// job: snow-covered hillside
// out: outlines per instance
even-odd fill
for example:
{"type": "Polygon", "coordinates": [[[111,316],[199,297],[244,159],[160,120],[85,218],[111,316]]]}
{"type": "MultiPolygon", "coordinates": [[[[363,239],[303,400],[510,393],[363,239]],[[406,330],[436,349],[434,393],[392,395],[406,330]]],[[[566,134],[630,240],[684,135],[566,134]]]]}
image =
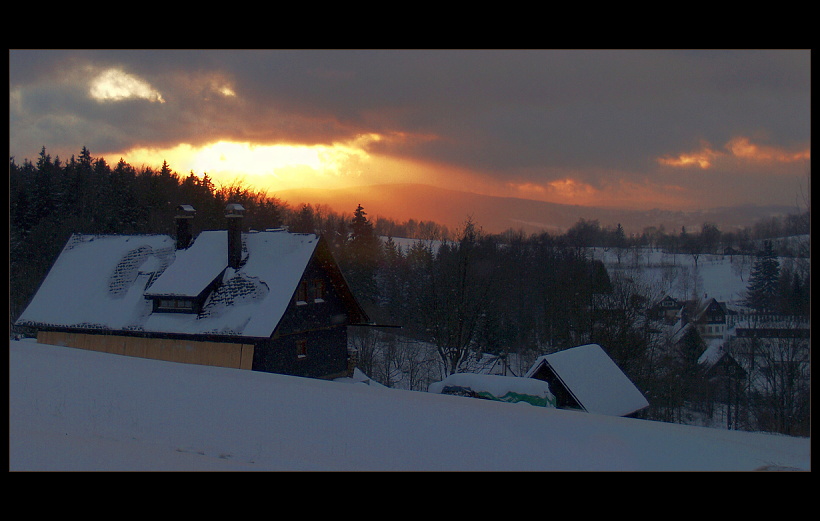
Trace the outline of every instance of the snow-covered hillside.
{"type": "MultiPolygon", "coordinates": [[[[754,256],[742,255],[701,254],[696,262],[692,255],[680,253],[668,253],[652,248],[625,248],[619,252],[613,248],[590,247],[587,251],[589,257],[603,262],[611,276],[618,272],[625,272],[629,277],[636,276],[646,284],[651,284],[658,290],[679,300],[686,300],[706,294],[730,305],[738,305],[744,299],[752,266],[755,260],[754,256]]],[[[393,237],[393,242],[399,250],[406,254],[419,240],[393,237]]],[[[784,257],[778,259],[782,267],[796,262],[810,263],[810,259],[804,258],[799,259],[784,257]]],[[[442,242],[433,240],[419,242],[437,251],[442,242]]],[[[789,239],[795,244],[799,241],[807,241],[806,235],[798,237],[778,239],[782,242],[789,239]]],[[[794,245],[790,249],[797,251],[798,247],[794,245]]],[[[382,242],[386,241],[387,237],[381,237],[382,242]]]]}
{"type": "Polygon", "coordinates": [[[519,471],[689,471],[810,470],[810,439],[703,428],[427,393],[389,389],[350,380],[331,382],[238,370],[162,362],[45,345],[29,340],[9,342],[9,469],[13,471],[37,470],[292,471],[448,471],[452,470],[519,471]]]}
{"type": "MultiPolygon", "coordinates": [[[[696,264],[693,256],[686,254],[673,254],[651,249],[623,249],[619,263],[615,249],[590,248],[590,256],[604,263],[611,277],[620,272],[651,285],[663,294],[667,294],[679,300],[686,300],[707,295],[735,307],[743,302],[755,256],[745,255],[727,255],[705,254],[699,256],[696,264]]],[[[779,259],[781,267],[791,265],[796,262],[810,263],[810,259],[784,258],[779,259]]]]}

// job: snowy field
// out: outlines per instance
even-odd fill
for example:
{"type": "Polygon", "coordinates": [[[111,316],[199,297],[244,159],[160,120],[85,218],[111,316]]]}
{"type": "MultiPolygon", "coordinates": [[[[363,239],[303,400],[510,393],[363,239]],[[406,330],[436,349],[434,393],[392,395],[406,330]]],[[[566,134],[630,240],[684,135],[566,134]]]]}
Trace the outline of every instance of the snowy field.
{"type": "MultiPolygon", "coordinates": [[[[686,300],[700,298],[707,295],[736,309],[744,300],[751,270],[755,260],[755,256],[705,254],[699,255],[697,263],[690,254],[672,254],[649,249],[624,250],[619,264],[616,253],[613,249],[590,248],[590,257],[603,261],[611,277],[620,272],[653,287],[661,297],[667,294],[679,300],[686,300]]],[[[790,267],[796,262],[810,263],[810,259],[778,258],[781,268],[790,267]]]]}
{"type": "Polygon", "coordinates": [[[682,471],[810,470],[810,439],[661,423],[421,392],[396,390],[349,380],[332,382],[237,370],[170,363],[43,345],[27,340],[9,342],[9,470],[20,471],[682,471]]]}
{"type": "MultiPolygon", "coordinates": [[[[737,255],[703,254],[698,257],[697,264],[691,255],[681,253],[673,254],[650,248],[622,249],[620,263],[615,249],[595,247],[586,249],[589,258],[600,260],[604,263],[611,277],[619,272],[648,284],[659,293],[661,298],[667,294],[679,300],[687,300],[700,298],[705,294],[729,305],[734,308],[741,304],[744,299],[750,273],[756,257],[748,255],[737,255]]],[[[392,238],[399,249],[405,253],[418,241],[404,238],[392,238]]],[[[796,262],[810,263],[810,259],[785,258],[778,258],[782,269],[796,262]]],[[[442,241],[422,241],[436,252],[442,241]]],[[[809,241],[808,236],[796,236],[793,240],[809,241]]]]}

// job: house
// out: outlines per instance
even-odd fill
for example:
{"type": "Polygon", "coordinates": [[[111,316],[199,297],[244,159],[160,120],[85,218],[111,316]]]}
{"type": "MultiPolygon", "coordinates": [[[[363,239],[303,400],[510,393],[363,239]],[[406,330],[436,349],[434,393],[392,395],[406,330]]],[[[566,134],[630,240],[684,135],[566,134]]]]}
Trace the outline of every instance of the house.
{"type": "Polygon", "coordinates": [[[747,372],[727,350],[727,343],[713,341],[708,344],[706,349],[697,361],[703,369],[708,395],[712,400],[730,404],[737,400],[740,393],[740,384],[745,380],[747,372]]]}
{"type": "Polygon", "coordinates": [[[667,294],[663,299],[658,302],[650,312],[653,317],[664,320],[668,322],[673,321],[681,308],[681,304],[677,299],[667,294]]]}
{"type": "Polygon", "coordinates": [[[727,331],[727,317],[729,313],[724,303],[719,302],[713,298],[709,298],[702,301],[698,307],[695,303],[690,303],[692,311],[690,315],[690,320],[697,328],[699,332],[704,339],[713,338],[723,338],[727,331]]]}
{"type": "Polygon", "coordinates": [[[168,235],[72,235],[17,324],[37,329],[38,342],[140,357],[330,379],[348,373],[347,326],[370,322],[353,295],[323,238],[312,234],[291,233],[282,229],[242,232],[243,207],[229,204],[226,210],[227,230],[207,230],[193,238],[190,231],[194,210],[186,205],[178,208],[176,240],[168,235]]]}
{"type": "Polygon", "coordinates": [[[698,331],[703,338],[724,338],[731,325],[731,315],[736,314],[729,310],[724,302],[719,302],[714,298],[709,298],[705,295],[703,300],[679,300],[667,295],[649,310],[651,316],[656,319],[662,320],[668,325],[672,325],[678,322],[691,323],[698,331]]]}
{"type": "Polygon", "coordinates": [[[645,397],[598,344],[588,344],[571,348],[537,358],[524,377],[547,381],[558,408],[579,410],[592,413],[617,416],[632,416],[649,405],[645,397]]]}

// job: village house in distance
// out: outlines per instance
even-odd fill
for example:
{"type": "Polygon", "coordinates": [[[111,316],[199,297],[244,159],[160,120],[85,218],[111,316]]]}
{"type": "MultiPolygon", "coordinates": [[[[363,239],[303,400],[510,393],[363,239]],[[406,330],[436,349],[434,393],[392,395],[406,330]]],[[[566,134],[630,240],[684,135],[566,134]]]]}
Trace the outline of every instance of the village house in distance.
{"type": "Polygon", "coordinates": [[[283,229],[243,232],[242,227],[244,207],[230,203],[225,210],[227,229],[202,231],[194,238],[191,231],[195,210],[186,204],[178,207],[176,239],[166,235],[72,235],[42,284],[16,324],[37,330],[37,342],[160,360],[236,368],[318,378],[346,377],[352,369],[347,348],[347,325],[367,324],[370,320],[353,295],[323,238],[313,234],[291,233],[283,229]]]}

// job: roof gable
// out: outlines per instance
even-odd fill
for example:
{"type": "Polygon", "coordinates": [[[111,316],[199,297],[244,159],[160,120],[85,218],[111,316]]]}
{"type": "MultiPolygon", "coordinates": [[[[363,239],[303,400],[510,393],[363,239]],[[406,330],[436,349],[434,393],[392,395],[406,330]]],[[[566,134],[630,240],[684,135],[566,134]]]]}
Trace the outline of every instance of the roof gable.
{"type": "Polygon", "coordinates": [[[587,344],[539,357],[525,376],[532,377],[544,364],[548,365],[587,412],[618,416],[624,416],[649,406],[644,396],[598,344],[587,344]]]}
{"type": "Polygon", "coordinates": [[[714,298],[710,298],[702,304],[700,308],[693,314],[692,320],[699,322],[700,321],[705,320],[706,315],[713,315],[722,316],[726,314],[725,308],[714,298]]]}

